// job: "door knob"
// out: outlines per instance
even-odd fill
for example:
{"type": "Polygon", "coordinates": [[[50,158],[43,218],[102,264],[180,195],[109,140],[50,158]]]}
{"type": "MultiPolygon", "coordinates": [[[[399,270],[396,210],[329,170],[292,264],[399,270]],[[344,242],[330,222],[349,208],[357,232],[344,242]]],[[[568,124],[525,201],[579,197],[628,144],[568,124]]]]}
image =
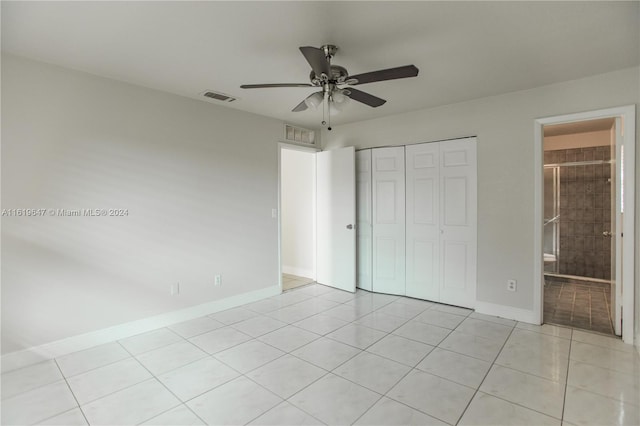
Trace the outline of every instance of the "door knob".
{"type": "Polygon", "coordinates": [[[612,236],[612,232],[608,231],[604,231],[602,234],[603,236],[610,237],[612,236]]]}
{"type": "Polygon", "coordinates": [[[346,228],[350,230],[353,229],[353,225],[352,224],[348,224],[347,226],[346,224],[346,228]]]}

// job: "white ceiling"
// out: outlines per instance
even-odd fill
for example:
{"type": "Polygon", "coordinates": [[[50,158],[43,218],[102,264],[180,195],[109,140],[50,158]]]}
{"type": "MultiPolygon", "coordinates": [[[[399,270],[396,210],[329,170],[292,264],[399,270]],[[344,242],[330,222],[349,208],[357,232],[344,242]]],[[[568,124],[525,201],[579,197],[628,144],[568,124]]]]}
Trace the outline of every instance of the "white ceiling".
{"type": "Polygon", "coordinates": [[[342,114],[333,118],[333,125],[362,120],[519,90],[634,66],[640,64],[640,2],[306,2],[132,2],[2,2],[2,51],[198,99],[207,88],[236,96],[240,100],[225,106],[272,117],[295,124],[317,127],[322,117],[321,111],[290,112],[313,88],[242,90],[239,85],[253,83],[308,82],[309,67],[297,47],[330,43],[341,47],[333,62],[346,67],[353,74],[415,63],[420,70],[419,77],[357,86],[389,102],[376,109],[352,102],[342,114]]]}

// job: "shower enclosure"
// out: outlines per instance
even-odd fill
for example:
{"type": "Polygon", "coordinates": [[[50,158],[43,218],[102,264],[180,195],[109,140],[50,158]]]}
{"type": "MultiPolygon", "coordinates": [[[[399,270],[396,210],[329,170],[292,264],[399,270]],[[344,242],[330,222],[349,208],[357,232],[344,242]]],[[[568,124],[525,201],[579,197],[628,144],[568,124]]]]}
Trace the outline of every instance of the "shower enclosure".
{"type": "Polygon", "coordinates": [[[606,281],[611,280],[611,173],[610,146],[589,148],[590,155],[585,155],[586,149],[574,149],[545,152],[544,179],[544,269],[546,275],[553,275],[577,277],[606,281]]]}

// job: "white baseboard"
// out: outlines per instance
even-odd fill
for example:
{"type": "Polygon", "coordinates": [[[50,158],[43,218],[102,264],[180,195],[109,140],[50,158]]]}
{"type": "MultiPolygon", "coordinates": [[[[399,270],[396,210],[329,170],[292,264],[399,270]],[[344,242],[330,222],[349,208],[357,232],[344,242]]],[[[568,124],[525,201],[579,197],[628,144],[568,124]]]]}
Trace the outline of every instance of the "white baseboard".
{"type": "Polygon", "coordinates": [[[6,372],[71,353],[157,329],[204,316],[280,294],[281,290],[279,285],[242,294],[151,317],[71,337],[3,355],[1,359],[1,372],[6,372]]]}
{"type": "Polygon", "coordinates": [[[306,269],[287,265],[283,265],[282,268],[282,272],[288,274],[314,279],[314,271],[310,269],[306,269]]]}
{"type": "Polygon", "coordinates": [[[531,324],[539,325],[536,319],[536,317],[533,311],[485,302],[480,301],[476,301],[476,312],[483,314],[501,317],[502,318],[514,320],[531,324]]]}

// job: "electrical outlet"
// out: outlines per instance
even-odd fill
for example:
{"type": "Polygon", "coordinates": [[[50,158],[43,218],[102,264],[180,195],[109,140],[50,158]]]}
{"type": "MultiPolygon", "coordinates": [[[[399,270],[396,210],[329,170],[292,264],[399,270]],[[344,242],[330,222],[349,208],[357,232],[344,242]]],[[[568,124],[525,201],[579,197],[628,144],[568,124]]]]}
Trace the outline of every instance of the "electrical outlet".
{"type": "Polygon", "coordinates": [[[276,210],[275,208],[271,210],[271,217],[274,219],[278,218],[277,217],[277,208],[276,210]]]}
{"type": "Polygon", "coordinates": [[[220,275],[215,275],[214,280],[214,285],[216,286],[220,286],[222,282],[222,276],[220,275]]]}
{"type": "Polygon", "coordinates": [[[171,295],[174,296],[179,294],[180,290],[180,284],[178,283],[173,283],[175,284],[171,284],[170,291],[171,295]]]}
{"type": "Polygon", "coordinates": [[[509,279],[511,280],[507,280],[507,290],[510,291],[515,292],[517,289],[517,281],[513,279],[509,279]]]}

